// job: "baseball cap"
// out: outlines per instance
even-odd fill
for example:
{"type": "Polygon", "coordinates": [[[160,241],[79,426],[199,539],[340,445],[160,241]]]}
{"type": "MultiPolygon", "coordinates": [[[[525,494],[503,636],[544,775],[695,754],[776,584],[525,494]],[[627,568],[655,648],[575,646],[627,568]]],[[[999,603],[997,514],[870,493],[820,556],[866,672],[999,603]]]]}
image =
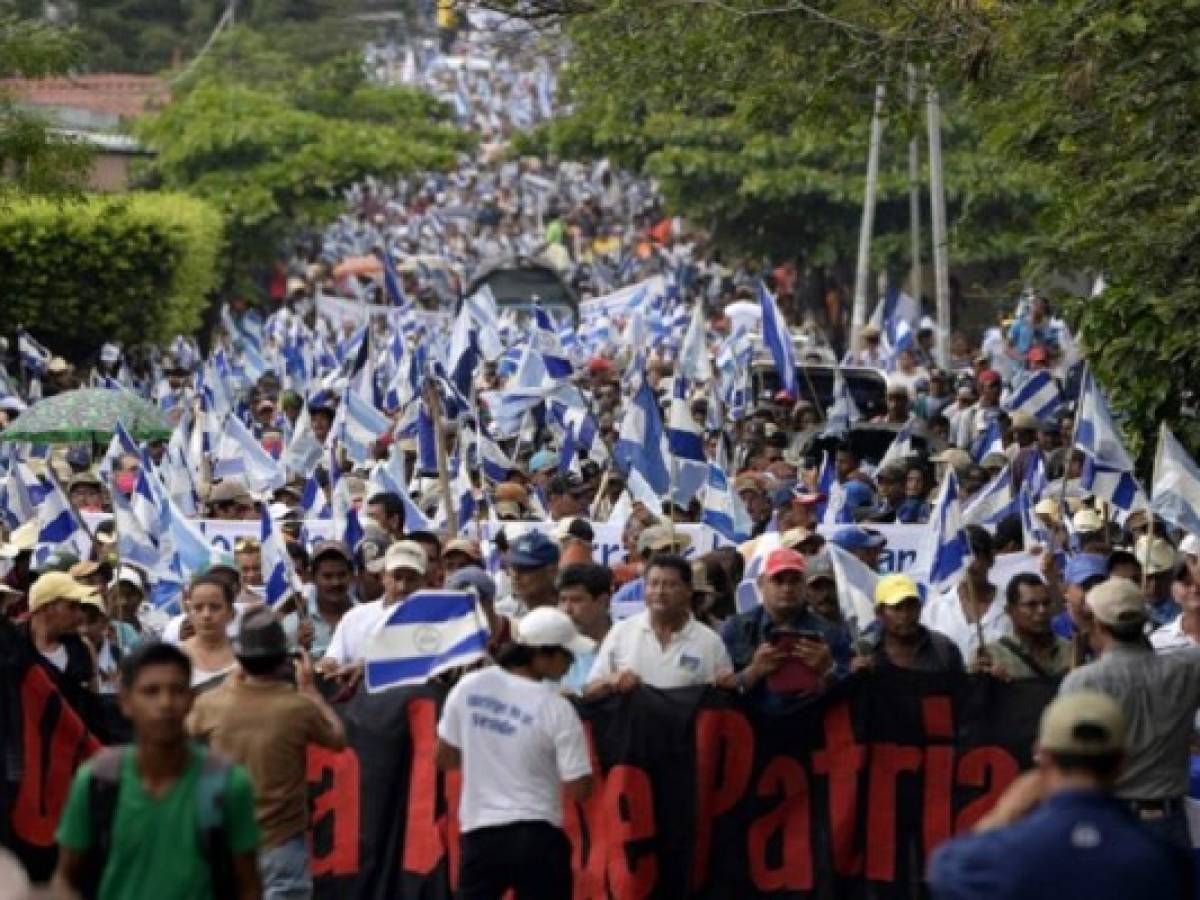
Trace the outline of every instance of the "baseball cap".
{"type": "Polygon", "coordinates": [[[786,548],[779,548],[772,551],[767,555],[763,569],[763,575],[770,577],[786,572],[796,572],[802,574],[806,572],[806,561],[803,555],[794,550],[786,548]]]}
{"type": "Polygon", "coordinates": [[[89,470],[72,475],[67,484],[68,493],[77,486],[85,486],[102,487],[102,483],[97,475],[89,470]]]}
{"type": "Polygon", "coordinates": [[[507,556],[507,563],[515,568],[526,569],[538,569],[554,565],[559,561],[560,553],[557,544],[539,531],[529,531],[513,541],[507,556]]]}
{"type": "Polygon", "coordinates": [[[519,644],[536,647],[558,647],[576,656],[591,652],[595,647],[595,642],[589,638],[579,634],[573,622],[567,614],[554,607],[539,607],[529,612],[515,624],[515,641],[519,644]]]}
{"type": "Polygon", "coordinates": [[[834,581],[836,578],[832,562],[828,554],[823,551],[806,557],[806,580],[810,585],[822,579],[834,581]]]}
{"type": "Polygon", "coordinates": [[[1145,601],[1139,588],[1134,582],[1122,577],[1112,577],[1097,585],[1088,592],[1086,602],[1098,621],[1109,626],[1134,625],[1144,622],[1148,616],[1145,601]]]}
{"type": "Polygon", "coordinates": [[[333,555],[341,557],[353,568],[353,556],[348,546],[344,541],[328,539],[317,542],[314,546],[311,558],[314,566],[322,557],[333,555]]]}
{"type": "Polygon", "coordinates": [[[1021,430],[1036,431],[1039,427],[1039,423],[1036,417],[1027,411],[1019,410],[1012,414],[1010,421],[1012,430],[1021,430]]]}
{"type": "Polygon", "coordinates": [[[456,538],[446,543],[442,551],[443,557],[451,553],[461,553],[477,561],[483,561],[483,556],[482,549],[477,541],[467,538],[456,538]]]}
{"type": "Polygon", "coordinates": [[[871,549],[882,549],[886,544],[886,539],[879,532],[867,529],[860,526],[844,526],[835,530],[831,538],[832,543],[846,550],[871,549]]]}
{"type": "Polygon", "coordinates": [[[1107,578],[1107,558],[1101,554],[1087,553],[1076,553],[1069,557],[1065,567],[1064,578],[1067,584],[1077,586],[1092,578],[1098,577],[1107,578]]]}
{"type": "Polygon", "coordinates": [[[1103,529],[1104,525],[1103,521],[1095,510],[1088,508],[1084,508],[1077,511],[1072,518],[1072,526],[1075,531],[1087,533],[1099,531],[1103,529]]]}
{"type": "Polygon", "coordinates": [[[235,656],[245,658],[265,658],[286,656],[288,649],[288,640],[282,625],[273,613],[267,607],[258,607],[248,611],[242,616],[240,626],[232,642],[235,656]]]}
{"type": "Polygon", "coordinates": [[[1143,535],[1135,542],[1134,553],[1147,575],[1156,575],[1171,571],[1175,566],[1177,555],[1175,548],[1162,538],[1151,539],[1150,535],[1143,535]]]}
{"type": "Polygon", "coordinates": [[[474,588],[482,602],[487,603],[494,601],[496,590],[495,582],[483,569],[477,566],[466,566],[452,573],[445,582],[446,588],[450,590],[463,590],[474,588]]]}
{"type": "Polygon", "coordinates": [[[897,605],[911,598],[920,598],[919,588],[911,577],[901,574],[891,574],[880,578],[876,585],[874,598],[877,605],[897,605]]]}
{"type": "Polygon", "coordinates": [[[136,569],[130,566],[121,566],[118,571],[115,582],[124,582],[133,586],[144,594],[146,590],[145,581],[140,572],[136,569]]]}
{"type": "Polygon", "coordinates": [[[95,593],[95,588],[81,584],[65,572],[54,571],[41,575],[31,586],[28,597],[28,608],[31,613],[59,599],[65,599],[79,601],[95,593]]]}
{"type": "Polygon", "coordinates": [[[798,548],[811,540],[817,539],[822,544],[824,539],[817,533],[799,526],[787,530],[780,535],[779,542],[780,546],[794,550],[798,548]]]}
{"type": "Polygon", "coordinates": [[[371,563],[368,570],[375,573],[390,572],[400,569],[406,569],[415,571],[422,575],[426,573],[428,565],[428,557],[424,548],[421,544],[411,540],[401,540],[393,543],[388,547],[382,558],[371,563]]]}
{"type": "Polygon", "coordinates": [[[1029,349],[1026,354],[1026,359],[1030,362],[1044,362],[1048,360],[1048,355],[1045,348],[1036,346],[1029,349]]]}
{"type": "Polygon", "coordinates": [[[82,560],[71,566],[68,570],[68,574],[75,578],[81,578],[88,577],[95,574],[101,570],[101,563],[94,560],[82,560]]]}
{"type": "Polygon", "coordinates": [[[944,463],[949,465],[957,471],[963,471],[969,467],[972,463],[970,455],[960,448],[954,447],[950,447],[930,457],[930,461],[936,463],[944,463]]]}
{"type": "Polygon", "coordinates": [[[39,531],[38,521],[34,520],[24,524],[13,530],[9,536],[8,542],[0,546],[0,558],[13,559],[20,553],[31,551],[36,547],[39,531]]]}
{"type": "Polygon", "coordinates": [[[208,498],[209,503],[239,503],[247,505],[253,504],[254,500],[245,484],[235,479],[219,481],[211,487],[208,498]]]}
{"type": "Polygon", "coordinates": [[[638,539],[638,552],[675,550],[679,552],[691,546],[691,537],[678,529],[665,525],[656,525],[644,529],[638,539]]]}
{"type": "Polygon", "coordinates": [[[529,461],[528,468],[530,472],[540,472],[557,466],[558,462],[558,456],[550,450],[540,450],[533,454],[529,461]]]}
{"type": "Polygon", "coordinates": [[[561,520],[555,525],[554,535],[557,540],[562,541],[573,538],[591,543],[595,537],[594,530],[589,522],[585,519],[576,517],[561,520]]]}
{"type": "Polygon", "coordinates": [[[992,369],[986,369],[978,374],[977,379],[980,384],[986,384],[997,383],[1001,381],[1001,377],[999,373],[992,369]]]}
{"type": "Polygon", "coordinates": [[[1112,697],[1099,691],[1085,690],[1060,695],[1045,708],[1040,721],[1038,743],[1041,750],[1074,755],[1107,755],[1121,752],[1125,749],[1126,737],[1125,719],[1120,707],[1112,697]]]}

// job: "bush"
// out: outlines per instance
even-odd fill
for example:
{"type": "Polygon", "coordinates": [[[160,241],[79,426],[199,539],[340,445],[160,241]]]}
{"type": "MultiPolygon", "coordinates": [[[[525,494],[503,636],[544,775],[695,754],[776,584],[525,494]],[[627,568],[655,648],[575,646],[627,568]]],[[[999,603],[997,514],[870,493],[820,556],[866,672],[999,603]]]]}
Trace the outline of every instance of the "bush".
{"type": "Polygon", "coordinates": [[[202,315],[218,279],[218,261],[222,246],[221,215],[203,200],[175,193],[138,193],[115,197],[92,196],[60,200],[32,198],[0,202],[0,332],[10,334],[22,324],[40,341],[61,354],[88,355],[104,341],[165,343],[177,333],[191,334],[200,327],[202,315]]]}

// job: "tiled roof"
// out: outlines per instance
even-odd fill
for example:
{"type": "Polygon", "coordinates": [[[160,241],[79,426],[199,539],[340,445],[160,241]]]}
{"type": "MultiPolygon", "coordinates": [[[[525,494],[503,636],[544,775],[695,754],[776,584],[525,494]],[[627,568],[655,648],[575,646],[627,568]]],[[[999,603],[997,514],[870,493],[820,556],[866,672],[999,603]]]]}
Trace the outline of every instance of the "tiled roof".
{"type": "Polygon", "coordinates": [[[9,91],[24,103],[36,106],[76,108],[125,117],[134,117],[166,101],[169,93],[168,83],[156,76],[125,74],[99,74],[41,79],[10,78],[0,80],[0,87],[9,91]]]}

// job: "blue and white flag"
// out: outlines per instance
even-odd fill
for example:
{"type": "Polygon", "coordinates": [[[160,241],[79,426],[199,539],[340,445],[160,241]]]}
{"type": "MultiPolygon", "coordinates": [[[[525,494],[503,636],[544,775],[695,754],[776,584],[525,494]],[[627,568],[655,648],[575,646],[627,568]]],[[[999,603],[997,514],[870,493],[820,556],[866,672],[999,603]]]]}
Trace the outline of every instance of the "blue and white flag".
{"type": "Polygon", "coordinates": [[[1200,535],[1200,468],[1175,437],[1164,422],[1160,428],[1159,444],[1156,453],[1152,479],[1150,509],[1155,515],[1193,535],[1200,535]]]}
{"type": "Polygon", "coordinates": [[[1047,420],[1056,413],[1062,401],[1062,396],[1058,385],[1051,372],[1043,370],[1030,373],[1016,382],[1010,395],[1003,407],[1010,413],[1025,412],[1040,420],[1047,420]]]}
{"type": "Polygon", "coordinates": [[[532,337],[532,346],[541,356],[547,373],[553,380],[570,378],[574,371],[571,361],[561,347],[559,338],[546,310],[536,306],[533,310],[532,337]]]}
{"type": "Polygon", "coordinates": [[[307,521],[332,518],[332,510],[325,493],[316,477],[315,470],[310,472],[304,487],[300,503],[303,519],[307,521]]]}
{"type": "Polygon", "coordinates": [[[383,281],[386,295],[391,305],[397,307],[407,307],[411,304],[405,294],[400,276],[396,268],[394,259],[390,247],[384,247],[381,252],[381,261],[383,269],[383,281]]]}
{"type": "Polygon", "coordinates": [[[1011,466],[1006,466],[974,496],[969,499],[962,513],[963,523],[983,526],[994,525],[1015,511],[1011,466]]]}
{"type": "Polygon", "coordinates": [[[787,324],[777,306],[774,298],[767,289],[765,283],[760,281],[758,287],[758,297],[762,312],[762,326],[764,342],[774,361],[780,380],[780,389],[788,392],[793,399],[797,399],[799,395],[795,356],[790,332],[787,324]]]}
{"type": "Polygon", "coordinates": [[[367,690],[373,693],[399,686],[421,684],[444,671],[473,663],[485,655],[490,632],[474,592],[423,590],[414,593],[393,608],[368,644],[365,653],[365,682],[367,690]]]}
{"type": "Polygon", "coordinates": [[[252,492],[264,493],[276,490],[286,484],[286,477],[281,467],[253,436],[237,416],[231,414],[226,416],[223,430],[217,447],[212,476],[216,479],[240,478],[252,492]]]}
{"type": "Polygon", "coordinates": [[[823,430],[823,436],[830,437],[845,438],[852,424],[861,420],[862,416],[851,394],[840,367],[835,372],[831,398],[832,403],[827,411],[825,428],[823,430]]]}
{"type": "Polygon", "coordinates": [[[994,454],[1004,455],[1003,435],[998,417],[993,417],[984,432],[975,439],[972,448],[972,460],[977,464],[982,464],[987,457],[994,454]]]}
{"type": "Polygon", "coordinates": [[[688,382],[686,378],[676,374],[672,387],[672,395],[666,432],[668,448],[672,456],[673,501],[685,508],[704,486],[709,476],[709,468],[706,456],[703,436],[691,413],[687,400],[688,382]]]}
{"type": "Polygon", "coordinates": [[[667,494],[670,484],[670,477],[665,463],[663,447],[664,430],[661,415],[655,394],[648,384],[644,382],[627,406],[620,428],[617,443],[613,453],[614,460],[624,471],[637,470],[660,499],[667,494]]]}
{"type": "Polygon", "coordinates": [[[706,334],[703,301],[698,298],[694,303],[689,324],[680,347],[679,358],[676,368],[676,375],[696,384],[703,384],[712,378],[712,370],[705,338],[706,334]]]}
{"type": "Polygon", "coordinates": [[[378,410],[355,392],[347,388],[342,404],[339,408],[340,429],[336,432],[345,449],[347,456],[356,463],[364,464],[373,458],[373,444],[392,428],[392,422],[378,410]]]}
{"type": "Polygon", "coordinates": [[[44,374],[47,366],[52,357],[52,353],[24,330],[19,330],[18,335],[18,350],[21,366],[29,373],[36,376],[44,374]]]}
{"type": "Polygon", "coordinates": [[[1074,445],[1086,455],[1080,484],[1084,489],[1109,502],[1121,510],[1129,511],[1144,497],[1134,475],[1134,464],[1124,446],[1104,396],[1089,370],[1085,375],[1081,390],[1074,445]]]}
{"type": "Polygon", "coordinates": [[[939,593],[945,593],[954,588],[965,576],[971,557],[971,551],[960,505],[960,492],[956,475],[951,468],[942,483],[929,522],[930,528],[923,557],[929,560],[929,574],[926,580],[931,589],[939,593]]]}
{"type": "Polygon", "coordinates": [[[301,588],[290,557],[285,548],[269,512],[268,505],[264,503],[261,515],[260,539],[264,597],[268,607],[276,609],[293,594],[298,594],[301,588]]]}
{"type": "Polygon", "coordinates": [[[833,568],[840,610],[853,632],[860,633],[875,620],[875,591],[880,575],[851,553],[831,542],[826,542],[825,549],[833,568]]]}
{"type": "Polygon", "coordinates": [[[1019,491],[1017,497],[1017,509],[1022,521],[1023,545],[1025,550],[1030,551],[1035,547],[1046,548],[1047,552],[1051,542],[1051,536],[1049,531],[1034,511],[1036,503],[1031,494],[1028,481],[1019,491]]]}
{"type": "Polygon", "coordinates": [[[317,441],[311,425],[311,420],[307,402],[304,402],[284,452],[282,461],[287,471],[296,476],[302,476],[310,472],[319,462],[323,449],[321,443],[317,441]]]}
{"type": "Polygon", "coordinates": [[[914,419],[910,419],[896,434],[884,455],[878,464],[878,468],[893,464],[898,465],[905,465],[909,457],[916,455],[913,441],[914,419]]]}
{"type": "Polygon", "coordinates": [[[52,482],[44,498],[37,507],[38,535],[34,558],[36,564],[43,563],[55,549],[63,548],[81,559],[89,559],[92,549],[92,540],[80,521],[69,501],[58,484],[52,482]]]}
{"type": "Polygon", "coordinates": [[[753,529],[753,524],[739,496],[733,490],[726,473],[720,466],[709,464],[707,481],[704,490],[702,522],[712,528],[728,540],[739,543],[749,539],[753,529]]]}

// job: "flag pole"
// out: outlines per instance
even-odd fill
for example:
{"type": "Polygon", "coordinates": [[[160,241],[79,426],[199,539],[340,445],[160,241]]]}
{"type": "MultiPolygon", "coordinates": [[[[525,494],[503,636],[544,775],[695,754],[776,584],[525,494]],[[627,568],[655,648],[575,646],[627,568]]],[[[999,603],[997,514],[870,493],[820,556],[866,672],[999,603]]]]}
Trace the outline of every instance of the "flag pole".
{"type": "Polygon", "coordinates": [[[450,489],[448,469],[448,455],[443,428],[443,411],[436,387],[431,381],[426,383],[426,403],[430,411],[434,427],[439,486],[446,512],[447,531],[448,537],[458,533],[457,515],[454,507],[450,489]]]}
{"type": "Polygon", "coordinates": [[[930,83],[927,87],[927,105],[930,177],[931,211],[937,321],[936,346],[940,363],[944,368],[947,364],[947,348],[950,325],[946,207],[941,139],[940,104],[938,90],[930,83]]]}
{"type": "MultiPolygon", "coordinates": [[[[920,156],[918,135],[914,133],[909,142],[909,180],[910,250],[911,260],[910,264],[909,289],[913,297],[920,302],[922,284],[921,247],[920,235],[921,227],[920,204],[920,156]]],[[[908,83],[907,88],[907,98],[910,107],[916,107],[917,99],[917,80],[915,67],[911,64],[907,64],[908,83]]]]}
{"type": "Polygon", "coordinates": [[[870,260],[870,249],[875,212],[882,132],[882,113],[886,89],[883,80],[876,83],[874,107],[871,123],[868,159],[854,288],[849,345],[852,351],[856,347],[860,329],[865,321],[866,294],[870,260]]]}

